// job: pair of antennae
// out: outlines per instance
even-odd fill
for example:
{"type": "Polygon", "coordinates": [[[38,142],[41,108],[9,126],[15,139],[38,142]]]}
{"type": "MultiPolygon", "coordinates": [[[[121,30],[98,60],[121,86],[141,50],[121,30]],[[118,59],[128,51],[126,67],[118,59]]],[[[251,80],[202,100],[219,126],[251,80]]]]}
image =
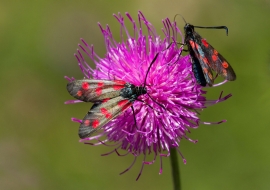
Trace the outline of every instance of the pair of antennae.
{"type": "MultiPolygon", "coordinates": [[[[201,26],[192,26],[195,28],[211,29],[225,29],[226,30],[226,34],[228,37],[228,27],[224,26],[211,26],[207,27],[201,26]]],[[[176,14],[174,17],[174,23],[175,21],[177,16],[178,16],[182,17],[183,21],[187,24],[188,24],[184,18],[181,14],[176,14]]]]}

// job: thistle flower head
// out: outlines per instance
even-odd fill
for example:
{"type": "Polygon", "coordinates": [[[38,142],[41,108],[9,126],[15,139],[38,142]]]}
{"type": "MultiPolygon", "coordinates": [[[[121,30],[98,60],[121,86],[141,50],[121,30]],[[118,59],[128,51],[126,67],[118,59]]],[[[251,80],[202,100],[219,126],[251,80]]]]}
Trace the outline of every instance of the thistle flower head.
{"type": "MultiPolygon", "coordinates": [[[[203,91],[201,86],[197,84],[192,71],[192,65],[190,61],[190,56],[181,56],[182,48],[177,43],[182,35],[175,22],[171,22],[168,18],[162,21],[164,26],[162,30],[165,37],[163,38],[159,36],[151,24],[140,11],[138,14],[138,25],[128,13],[126,13],[127,20],[132,23],[133,28],[130,33],[124,23],[124,17],[120,14],[114,16],[120,24],[121,30],[120,34],[121,38],[121,42],[117,42],[114,38],[109,26],[103,27],[98,24],[104,37],[106,49],[107,51],[105,57],[100,57],[94,52],[94,48],[82,40],[83,45],[78,44],[80,48],[75,55],[78,61],[81,70],[85,78],[93,79],[122,80],[137,86],[146,87],[147,93],[139,96],[133,103],[134,112],[131,107],[102,127],[100,132],[88,138],[82,139],[81,142],[96,145],[102,144],[105,145],[114,144],[114,150],[104,155],[115,152],[119,155],[119,149],[126,151],[126,155],[130,154],[134,155],[134,162],[123,173],[130,169],[139,155],[144,155],[144,159],[138,179],[145,164],[150,164],[154,163],[157,157],[166,157],[170,156],[170,148],[176,148],[181,156],[185,164],[187,162],[178,148],[180,141],[184,138],[194,143],[198,142],[189,138],[186,134],[190,128],[196,128],[201,124],[213,124],[211,123],[201,122],[198,116],[198,112],[210,105],[212,105],[225,100],[231,96],[220,97],[216,100],[207,100],[204,96],[207,91],[203,91]],[[96,64],[96,68],[92,69],[87,63],[82,54],[86,54],[96,64]],[[146,162],[146,155],[153,153],[153,161],[146,162]]],[[[73,121],[82,122],[81,120],[73,118],[73,121]]],[[[79,101],[69,101],[66,103],[73,103],[79,101]]],[[[162,171],[162,163],[160,169],[160,174],[162,171]]],[[[69,81],[74,79],[67,78],[69,81]]]]}

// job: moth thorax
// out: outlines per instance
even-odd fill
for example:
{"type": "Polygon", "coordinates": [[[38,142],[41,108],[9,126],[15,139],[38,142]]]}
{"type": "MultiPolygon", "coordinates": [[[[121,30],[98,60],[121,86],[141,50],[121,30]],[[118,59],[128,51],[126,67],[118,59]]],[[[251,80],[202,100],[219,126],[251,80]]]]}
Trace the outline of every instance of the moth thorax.
{"type": "Polygon", "coordinates": [[[130,99],[132,101],[136,100],[140,95],[145,94],[147,93],[147,89],[144,87],[139,86],[139,87],[129,83],[126,83],[124,88],[120,91],[120,94],[122,97],[130,99]]]}

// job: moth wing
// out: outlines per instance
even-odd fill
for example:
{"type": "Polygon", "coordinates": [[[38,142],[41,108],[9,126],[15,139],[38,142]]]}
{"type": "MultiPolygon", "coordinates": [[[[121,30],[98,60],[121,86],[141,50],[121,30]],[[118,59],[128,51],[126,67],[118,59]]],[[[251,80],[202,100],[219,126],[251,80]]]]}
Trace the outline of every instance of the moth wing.
{"type": "Polygon", "coordinates": [[[104,99],[112,98],[116,97],[120,95],[120,91],[124,88],[126,83],[125,81],[117,80],[112,81],[108,80],[100,80],[84,79],[82,80],[76,80],[72,81],[67,84],[67,89],[71,96],[72,96],[77,99],[81,100],[85,102],[98,102],[104,99]]]}
{"type": "Polygon", "coordinates": [[[79,137],[82,139],[91,136],[93,133],[101,128],[110,121],[119,115],[131,106],[132,106],[132,102],[128,101],[130,100],[119,96],[106,101],[105,103],[101,102],[97,102],[93,105],[89,111],[83,119],[81,124],[79,128],[79,137]]]}
{"type": "Polygon", "coordinates": [[[202,44],[202,48],[205,53],[205,55],[209,62],[212,69],[218,74],[222,76],[226,79],[230,81],[232,81],[236,80],[236,75],[233,69],[226,59],[204,39],[201,39],[202,44]]]}
{"type": "Polygon", "coordinates": [[[207,83],[205,78],[204,75],[201,65],[199,61],[195,55],[192,49],[190,52],[190,53],[192,65],[192,70],[198,84],[200,84],[202,86],[206,86],[207,83]]]}
{"type": "Polygon", "coordinates": [[[210,64],[207,59],[205,53],[202,48],[201,46],[200,40],[202,39],[200,35],[194,31],[193,34],[194,38],[188,37],[190,38],[186,39],[186,43],[187,43],[190,49],[191,52],[191,49],[194,53],[200,64],[202,68],[203,73],[206,81],[209,86],[212,86],[214,82],[214,80],[210,65],[210,64]]]}

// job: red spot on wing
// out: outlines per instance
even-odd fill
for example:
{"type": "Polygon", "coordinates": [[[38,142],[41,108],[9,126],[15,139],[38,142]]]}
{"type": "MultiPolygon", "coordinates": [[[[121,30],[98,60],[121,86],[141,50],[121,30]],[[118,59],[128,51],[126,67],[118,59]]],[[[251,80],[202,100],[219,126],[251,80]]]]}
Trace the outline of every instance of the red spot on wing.
{"type": "Polygon", "coordinates": [[[89,84],[87,82],[83,82],[82,84],[82,88],[85,90],[88,90],[89,88],[89,84]]]}
{"type": "Polygon", "coordinates": [[[218,51],[214,49],[214,52],[213,50],[214,55],[218,55],[218,51]]]}
{"type": "Polygon", "coordinates": [[[120,85],[122,86],[118,85],[113,85],[114,90],[119,90],[124,88],[124,86],[120,85]]]}
{"type": "Polygon", "coordinates": [[[95,119],[92,124],[92,126],[94,129],[98,127],[100,122],[98,121],[100,120],[95,119]]]}
{"type": "Polygon", "coordinates": [[[196,49],[199,49],[199,46],[196,42],[195,45],[196,49]]]}
{"type": "Polygon", "coordinates": [[[105,98],[107,99],[103,99],[102,102],[104,103],[110,100],[110,98],[105,98]]]}
{"type": "Polygon", "coordinates": [[[123,111],[130,107],[130,106],[133,104],[129,103],[127,104],[123,107],[122,108],[123,111]]]}
{"type": "Polygon", "coordinates": [[[83,124],[86,126],[89,126],[90,124],[90,120],[84,120],[83,124]]]}
{"type": "Polygon", "coordinates": [[[95,91],[98,96],[102,94],[102,88],[98,87],[98,89],[97,87],[95,91]]]}
{"type": "Polygon", "coordinates": [[[119,80],[114,80],[115,85],[125,85],[127,83],[125,81],[119,80]]]}
{"type": "Polygon", "coordinates": [[[208,65],[210,65],[207,59],[207,58],[204,57],[203,60],[203,62],[207,64],[208,65]]]}
{"type": "Polygon", "coordinates": [[[98,84],[98,86],[95,91],[98,96],[100,96],[102,93],[102,87],[104,86],[104,82],[100,81],[101,82],[98,82],[97,86],[98,84]]]}
{"type": "Polygon", "coordinates": [[[191,39],[189,42],[193,49],[196,49],[194,48],[198,49],[199,45],[193,41],[191,39]]]}
{"type": "Polygon", "coordinates": [[[229,65],[225,60],[222,64],[223,68],[225,68],[225,69],[229,67],[229,65]]]}
{"type": "Polygon", "coordinates": [[[114,80],[114,84],[113,87],[115,90],[119,90],[124,88],[124,85],[127,83],[125,81],[119,80],[114,80]]]}
{"type": "Polygon", "coordinates": [[[213,54],[212,57],[212,59],[214,62],[217,61],[218,57],[217,55],[213,54]]]}
{"type": "Polygon", "coordinates": [[[101,108],[100,110],[103,115],[107,118],[110,119],[108,118],[112,118],[111,112],[110,114],[106,108],[101,108]]]}
{"type": "Polygon", "coordinates": [[[77,94],[78,97],[82,96],[83,92],[82,91],[78,91],[77,94]]]}
{"type": "Polygon", "coordinates": [[[128,102],[130,101],[127,99],[123,100],[122,100],[117,103],[119,107],[122,107],[128,102]]]}
{"type": "Polygon", "coordinates": [[[193,41],[191,39],[189,42],[193,49],[195,48],[195,45],[193,41]]]}
{"type": "Polygon", "coordinates": [[[205,39],[204,39],[201,40],[203,44],[207,49],[209,45],[205,39]]]}
{"type": "Polygon", "coordinates": [[[98,87],[103,87],[104,85],[104,83],[102,82],[98,82],[98,87]]]}
{"type": "Polygon", "coordinates": [[[122,100],[118,102],[118,105],[123,111],[132,105],[132,102],[131,104],[127,98],[126,100],[122,100]]]}
{"type": "Polygon", "coordinates": [[[228,70],[224,69],[222,71],[223,76],[227,77],[227,71],[228,70]]]}
{"type": "Polygon", "coordinates": [[[206,68],[202,68],[204,73],[208,73],[208,69],[206,68]]]}

